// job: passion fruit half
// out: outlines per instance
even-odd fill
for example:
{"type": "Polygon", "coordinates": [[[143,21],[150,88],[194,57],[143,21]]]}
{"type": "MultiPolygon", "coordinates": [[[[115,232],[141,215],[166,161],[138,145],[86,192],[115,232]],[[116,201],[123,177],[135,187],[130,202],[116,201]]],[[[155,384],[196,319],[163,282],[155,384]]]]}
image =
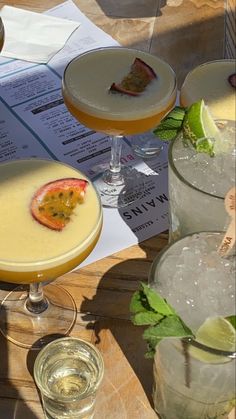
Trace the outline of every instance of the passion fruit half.
{"type": "Polygon", "coordinates": [[[152,80],[157,78],[157,76],[153,69],[141,59],[136,57],[131,67],[129,74],[124,77],[120,83],[112,83],[110,90],[112,92],[117,92],[125,94],[132,96],[138,96],[144,91],[147,86],[152,80]]]}
{"type": "Polygon", "coordinates": [[[31,213],[34,219],[43,225],[53,230],[61,231],[70,220],[72,214],[76,206],[83,203],[86,189],[88,181],[84,179],[72,178],[62,178],[48,183],[39,188],[34,195],[31,202],[31,213]]]}

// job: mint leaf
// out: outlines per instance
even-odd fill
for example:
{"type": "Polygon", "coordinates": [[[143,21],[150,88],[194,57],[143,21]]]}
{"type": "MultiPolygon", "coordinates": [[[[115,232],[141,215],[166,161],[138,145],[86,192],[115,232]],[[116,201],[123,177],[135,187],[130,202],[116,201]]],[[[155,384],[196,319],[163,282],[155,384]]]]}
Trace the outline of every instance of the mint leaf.
{"type": "Polygon", "coordinates": [[[225,319],[230,322],[235,329],[236,329],[236,315],[232,315],[225,318],[225,319]]]}
{"type": "Polygon", "coordinates": [[[165,337],[176,337],[180,338],[187,337],[193,337],[193,333],[192,332],[184,323],[178,316],[170,316],[162,319],[157,325],[153,326],[151,326],[144,331],[143,337],[144,339],[149,341],[150,339],[153,340],[154,338],[161,339],[165,337]]]}
{"type": "Polygon", "coordinates": [[[155,291],[144,283],[141,283],[141,289],[134,293],[130,302],[131,320],[134,325],[143,326],[150,326],[143,332],[143,337],[146,341],[147,345],[147,352],[145,357],[150,358],[154,356],[155,354],[156,347],[163,338],[170,337],[182,338],[187,337],[194,337],[193,333],[178,315],[168,302],[155,291]]]}
{"type": "Polygon", "coordinates": [[[159,322],[163,317],[163,315],[150,311],[152,312],[142,312],[137,313],[133,316],[132,317],[132,321],[134,325],[153,325],[159,322]]]}
{"type": "Polygon", "coordinates": [[[150,338],[147,342],[147,351],[145,355],[145,358],[153,358],[155,355],[156,350],[156,346],[160,343],[161,339],[155,338],[150,338]]]}
{"type": "Polygon", "coordinates": [[[178,134],[178,130],[171,129],[167,130],[160,127],[161,128],[156,128],[153,132],[158,138],[159,139],[163,141],[170,141],[174,139],[177,135],[178,134]]]}
{"type": "Polygon", "coordinates": [[[182,126],[186,111],[185,108],[179,107],[181,106],[176,106],[175,108],[171,110],[155,129],[154,128],[153,132],[158,138],[162,140],[167,141],[174,139],[178,133],[179,133],[182,128],[182,126]]]}
{"type": "Polygon", "coordinates": [[[176,106],[168,113],[167,117],[171,117],[176,120],[183,122],[187,108],[185,108],[180,106],[176,106]]]}
{"type": "Polygon", "coordinates": [[[147,298],[150,307],[158,313],[166,316],[170,315],[175,314],[175,312],[173,308],[167,303],[165,299],[164,299],[157,293],[145,284],[141,282],[141,285],[143,289],[143,291],[147,298]]]}
{"type": "Polygon", "coordinates": [[[131,313],[136,313],[146,311],[150,311],[150,306],[144,293],[142,292],[144,291],[136,291],[133,295],[131,299],[130,305],[130,309],[131,313]]]}

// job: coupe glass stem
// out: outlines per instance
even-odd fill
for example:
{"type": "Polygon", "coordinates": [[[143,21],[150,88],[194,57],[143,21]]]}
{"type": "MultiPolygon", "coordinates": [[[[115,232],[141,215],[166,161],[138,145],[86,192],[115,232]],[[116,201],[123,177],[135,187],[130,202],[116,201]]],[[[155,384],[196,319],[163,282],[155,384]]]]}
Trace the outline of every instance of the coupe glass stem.
{"type": "Polygon", "coordinates": [[[123,136],[112,136],[111,139],[111,153],[110,168],[109,172],[110,172],[107,178],[105,176],[105,182],[116,185],[117,183],[121,184],[121,181],[123,184],[123,177],[121,173],[121,160],[120,162],[121,157],[122,141],[123,136]]]}
{"type": "Polygon", "coordinates": [[[43,312],[47,309],[48,305],[48,300],[44,297],[42,283],[40,282],[38,283],[34,283],[30,284],[29,294],[27,299],[26,302],[26,308],[31,312],[35,314],[39,314],[43,312]]]}

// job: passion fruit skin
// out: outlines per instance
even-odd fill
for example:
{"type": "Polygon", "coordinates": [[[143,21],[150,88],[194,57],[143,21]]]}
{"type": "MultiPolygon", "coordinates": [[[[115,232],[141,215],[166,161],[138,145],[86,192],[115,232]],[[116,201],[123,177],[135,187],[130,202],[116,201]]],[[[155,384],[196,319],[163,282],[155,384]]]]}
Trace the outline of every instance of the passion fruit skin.
{"type": "Polygon", "coordinates": [[[233,88],[236,88],[236,73],[231,74],[228,78],[228,80],[230,84],[233,88]]]}
{"type": "Polygon", "coordinates": [[[124,77],[120,83],[112,83],[110,90],[112,92],[116,92],[126,94],[132,96],[138,96],[144,91],[147,86],[152,80],[157,78],[157,76],[153,69],[141,59],[136,57],[131,67],[129,74],[124,77]]]}
{"type": "Polygon", "coordinates": [[[50,182],[44,185],[37,190],[34,195],[31,202],[30,209],[32,215],[35,220],[44,226],[57,231],[61,231],[69,222],[74,209],[78,204],[82,204],[84,201],[85,192],[89,182],[85,179],[69,178],[65,178],[50,182]]]}

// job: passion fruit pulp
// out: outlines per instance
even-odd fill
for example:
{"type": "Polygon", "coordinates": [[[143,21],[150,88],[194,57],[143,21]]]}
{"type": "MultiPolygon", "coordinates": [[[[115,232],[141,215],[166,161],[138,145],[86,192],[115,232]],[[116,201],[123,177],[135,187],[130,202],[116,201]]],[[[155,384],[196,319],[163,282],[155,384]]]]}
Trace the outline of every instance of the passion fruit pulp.
{"type": "Polygon", "coordinates": [[[71,219],[71,216],[76,206],[83,203],[86,189],[88,184],[88,181],[84,179],[72,178],[62,178],[48,183],[39,188],[34,195],[31,202],[31,213],[34,219],[41,224],[53,230],[61,231],[71,219]]]}
{"type": "Polygon", "coordinates": [[[132,96],[137,96],[141,94],[152,80],[157,78],[157,76],[153,69],[141,59],[136,57],[131,67],[129,74],[124,77],[120,83],[112,83],[110,90],[112,92],[117,92],[125,94],[132,96]]]}

